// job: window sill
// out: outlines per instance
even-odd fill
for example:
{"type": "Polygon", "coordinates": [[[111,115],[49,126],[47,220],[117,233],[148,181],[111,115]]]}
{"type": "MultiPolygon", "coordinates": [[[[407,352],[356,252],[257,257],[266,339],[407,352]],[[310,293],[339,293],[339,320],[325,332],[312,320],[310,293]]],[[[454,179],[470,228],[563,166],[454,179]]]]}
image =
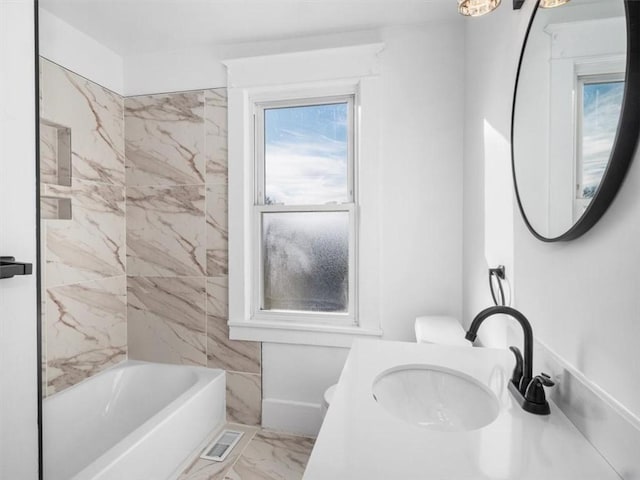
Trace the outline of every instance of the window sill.
{"type": "Polygon", "coordinates": [[[309,324],[267,321],[246,321],[234,322],[230,321],[228,325],[230,331],[229,335],[231,340],[257,341],[261,342],[340,347],[350,347],[355,338],[368,338],[381,337],[383,333],[381,329],[373,329],[361,327],[309,324]]]}

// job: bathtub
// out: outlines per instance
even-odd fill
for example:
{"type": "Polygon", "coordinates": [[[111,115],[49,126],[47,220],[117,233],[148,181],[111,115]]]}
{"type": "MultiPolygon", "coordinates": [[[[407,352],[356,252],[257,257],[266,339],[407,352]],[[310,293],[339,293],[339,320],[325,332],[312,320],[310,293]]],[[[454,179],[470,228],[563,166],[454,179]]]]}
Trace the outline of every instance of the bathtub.
{"type": "Polygon", "coordinates": [[[127,360],[43,401],[43,447],[45,480],[159,480],[176,478],[192,453],[202,447],[211,434],[222,427],[225,421],[225,371],[198,367],[158,364],[127,360]]]}

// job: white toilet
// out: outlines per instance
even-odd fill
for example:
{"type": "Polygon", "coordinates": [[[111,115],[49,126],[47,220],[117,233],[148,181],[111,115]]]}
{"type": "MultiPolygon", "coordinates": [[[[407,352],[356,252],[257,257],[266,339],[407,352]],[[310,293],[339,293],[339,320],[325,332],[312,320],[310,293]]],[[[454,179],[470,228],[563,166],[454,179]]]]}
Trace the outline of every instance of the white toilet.
{"type": "MultiPolygon", "coordinates": [[[[456,346],[472,346],[471,342],[465,339],[465,332],[460,322],[455,317],[440,315],[426,315],[417,317],[415,321],[415,334],[417,343],[426,343],[456,346]]],[[[336,385],[335,383],[324,392],[322,404],[322,419],[325,416],[335,391],[336,385]]]]}
{"type": "Polygon", "coordinates": [[[324,391],[321,407],[321,414],[323,419],[324,419],[330,404],[336,388],[338,384],[333,384],[324,391]]]}

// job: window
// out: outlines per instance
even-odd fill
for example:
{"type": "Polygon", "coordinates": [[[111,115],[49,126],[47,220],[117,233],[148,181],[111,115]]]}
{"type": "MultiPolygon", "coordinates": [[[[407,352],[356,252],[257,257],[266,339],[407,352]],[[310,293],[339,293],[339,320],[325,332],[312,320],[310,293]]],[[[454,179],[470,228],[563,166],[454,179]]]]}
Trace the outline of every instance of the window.
{"type": "Polygon", "coordinates": [[[381,167],[379,160],[380,142],[380,56],[384,43],[361,45],[225,60],[228,75],[229,189],[228,217],[229,221],[229,337],[234,340],[340,347],[350,347],[354,339],[380,337],[380,212],[382,201],[379,194],[381,167]]]}
{"type": "Polygon", "coordinates": [[[624,90],[624,74],[600,74],[579,76],[578,80],[576,168],[576,191],[574,211],[574,219],[579,218],[587,207],[596,192],[608,163],[615,138],[619,121],[624,90]]]}
{"type": "Polygon", "coordinates": [[[354,187],[354,160],[355,144],[354,95],[255,103],[255,180],[253,254],[253,318],[283,321],[304,319],[307,323],[356,324],[355,306],[356,284],[356,207],[354,187]]]}

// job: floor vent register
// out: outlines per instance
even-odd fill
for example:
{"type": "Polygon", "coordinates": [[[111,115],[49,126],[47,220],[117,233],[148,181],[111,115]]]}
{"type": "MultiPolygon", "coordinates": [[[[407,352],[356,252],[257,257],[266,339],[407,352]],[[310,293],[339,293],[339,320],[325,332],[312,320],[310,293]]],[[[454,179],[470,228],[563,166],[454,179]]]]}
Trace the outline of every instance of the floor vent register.
{"type": "Polygon", "coordinates": [[[229,454],[242,437],[243,432],[226,429],[220,433],[210,445],[206,447],[201,457],[205,459],[220,462],[224,461],[229,454]]]}

